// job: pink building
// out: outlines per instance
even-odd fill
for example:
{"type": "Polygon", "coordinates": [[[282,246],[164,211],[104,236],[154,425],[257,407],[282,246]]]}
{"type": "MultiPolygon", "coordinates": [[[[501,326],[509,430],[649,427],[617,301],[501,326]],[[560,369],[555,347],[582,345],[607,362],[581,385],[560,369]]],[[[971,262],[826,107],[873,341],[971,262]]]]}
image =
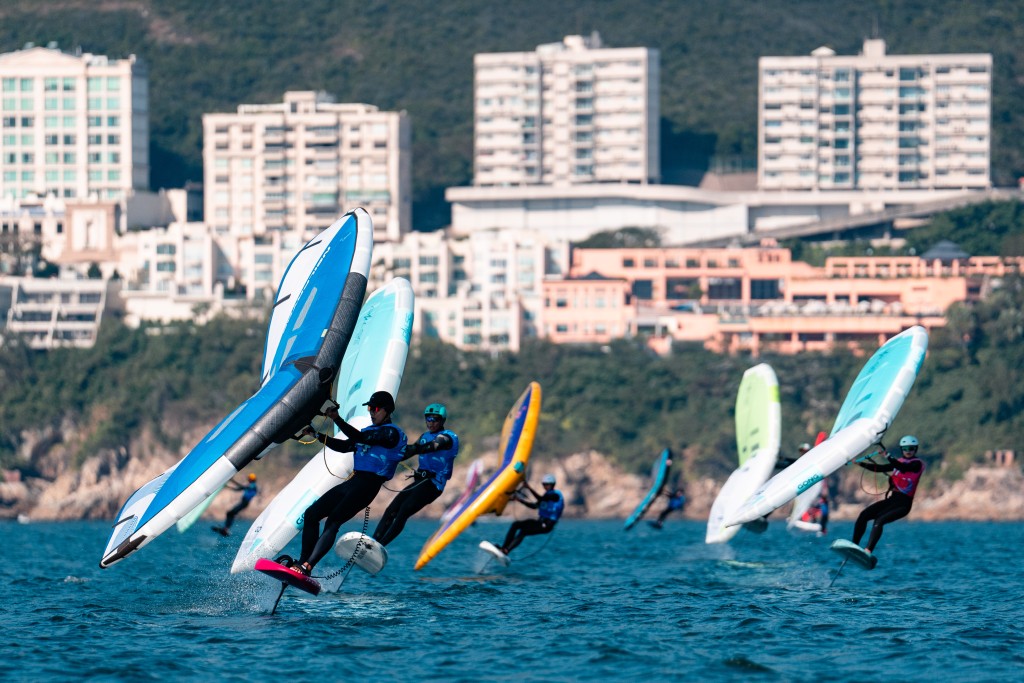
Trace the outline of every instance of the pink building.
{"type": "Polygon", "coordinates": [[[636,312],[631,304],[629,291],[630,283],[624,278],[612,278],[593,273],[580,277],[543,281],[543,304],[542,335],[556,343],[606,343],[612,339],[633,336],[635,331],[636,312]]]}
{"type": "Polygon", "coordinates": [[[1021,270],[1024,260],[979,257],[948,261],[927,261],[918,257],[830,257],[823,269],[792,260],[790,251],[773,245],[756,248],[698,249],[694,248],[574,249],[569,279],[545,282],[545,297],[552,293],[563,305],[544,308],[543,334],[556,342],[600,341],[633,333],[649,335],[653,348],[668,350],[672,340],[702,341],[710,350],[757,353],[766,346],[785,353],[826,349],[840,342],[856,347],[863,343],[873,346],[917,323],[929,329],[945,325],[944,311],[953,303],[978,298],[986,279],[1021,270]],[[618,281],[631,305],[621,308],[626,318],[616,321],[623,333],[613,333],[608,311],[591,305],[575,305],[572,298],[558,298],[554,290],[587,289],[579,277],[586,272],[589,282],[618,281]]]}

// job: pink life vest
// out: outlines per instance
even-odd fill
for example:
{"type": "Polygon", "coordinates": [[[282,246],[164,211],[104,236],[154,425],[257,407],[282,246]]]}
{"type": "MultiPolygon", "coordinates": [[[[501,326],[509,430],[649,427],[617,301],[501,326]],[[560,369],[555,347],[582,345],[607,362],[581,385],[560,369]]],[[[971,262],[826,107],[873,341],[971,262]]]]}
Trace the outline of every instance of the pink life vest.
{"type": "Polygon", "coordinates": [[[920,460],[916,458],[904,458],[900,457],[898,461],[902,463],[909,463],[915,461],[922,463],[919,471],[915,472],[902,472],[896,469],[890,477],[893,487],[898,491],[912,498],[915,496],[919,481],[925,469],[925,464],[920,460]]]}

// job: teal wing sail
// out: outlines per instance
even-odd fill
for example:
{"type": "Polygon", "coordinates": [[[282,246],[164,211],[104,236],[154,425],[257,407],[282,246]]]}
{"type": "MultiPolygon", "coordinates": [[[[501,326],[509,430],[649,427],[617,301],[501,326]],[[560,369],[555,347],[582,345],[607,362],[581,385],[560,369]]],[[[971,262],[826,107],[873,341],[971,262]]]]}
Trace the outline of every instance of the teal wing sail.
{"type": "Polygon", "coordinates": [[[672,457],[670,449],[665,448],[656,461],[653,468],[652,487],[633,513],[625,520],[624,530],[630,530],[639,522],[655,500],[662,492],[667,482],[672,462],[672,457]]]}

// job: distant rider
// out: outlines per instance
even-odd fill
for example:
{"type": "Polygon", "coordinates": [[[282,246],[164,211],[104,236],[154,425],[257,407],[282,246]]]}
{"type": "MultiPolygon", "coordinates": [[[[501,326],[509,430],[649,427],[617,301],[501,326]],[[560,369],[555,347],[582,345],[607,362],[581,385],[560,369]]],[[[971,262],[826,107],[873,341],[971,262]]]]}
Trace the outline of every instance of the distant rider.
{"type": "Polygon", "coordinates": [[[257,477],[255,473],[248,474],[248,484],[244,486],[232,480],[227,481],[226,487],[230,488],[237,491],[242,491],[241,499],[236,506],[227,511],[224,523],[221,527],[214,527],[215,530],[225,536],[229,535],[229,531],[237,515],[242,511],[247,508],[253,498],[258,494],[257,477]]]}
{"type": "Polygon", "coordinates": [[[673,512],[683,510],[686,502],[686,497],[682,488],[675,488],[670,494],[666,508],[662,511],[657,519],[651,522],[651,525],[658,529],[662,528],[665,519],[673,512]]]}
{"type": "Polygon", "coordinates": [[[563,494],[555,488],[556,480],[553,474],[547,474],[542,478],[543,494],[538,493],[524,482],[524,487],[536,499],[531,502],[517,493],[511,500],[516,502],[520,502],[530,508],[538,510],[538,518],[513,522],[500,549],[507,555],[521,543],[526,536],[550,533],[553,529],[564,511],[565,501],[563,494]]]}
{"type": "Polygon", "coordinates": [[[432,403],[425,408],[424,415],[427,429],[415,443],[405,446],[404,457],[419,455],[418,467],[413,476],[414,482],[399,492],[386,510],[372,537],[385,547],[403,531],[407,519],[439,497],[452,474],[455,459],[459,451],[459,440],[457,434],[445,428],[447,409],[442,403],[432,403]]]}
{"type": "Polygon", "coordinates": [[[303,433],[312,436],[332,450],[339,452],[353,452],[353,474],[349,479],[331,489],[306,509],[303,518],[301,555],[298,560],[291,563],[291,568],[308,576],[312,569],[330,550],[342,525],[360,511],[370,505],[384,483],[394,476],[399,462],[407,457],[403,452],[406,445],[406,434],[390,420],[395,408],[394,398],[387,391],[376,391],[365,404],[371,416],[371,424],[361,431],[350,425],[341,418],[336,408],[331,408],[323,413],[333,420],[346,439],[333,438],[307,427],[303,433]],[[320,520],[325,518],[326,522],[321,534],[320,520]]]}
{"type": "Polygon", "coordinates": [[[874,520],[869,540],[865,549],[870,555],[878,543],[885,525],[904,517],[910,512],[920,479],[925,469],[925,463],[916,456],[919,446],[918,439],[910,434],[900,438],[901,457],[897,458],[886,455],[888,461],[885,465],[862,460],[858,465],[871,471],[889,473],[889,487],[884,499],[868,506],[859,516],[855,523],[852,542],[859,545],[869,520],[874,520]]]}
{"type": "Polygon", "coordinates": [[[829,517],[829,503],[827,494],[823,491],[805,514],[809,516],[808,521],[817,522],[820,526],[820,534],[827,534],[827,528],[829,517]]]}

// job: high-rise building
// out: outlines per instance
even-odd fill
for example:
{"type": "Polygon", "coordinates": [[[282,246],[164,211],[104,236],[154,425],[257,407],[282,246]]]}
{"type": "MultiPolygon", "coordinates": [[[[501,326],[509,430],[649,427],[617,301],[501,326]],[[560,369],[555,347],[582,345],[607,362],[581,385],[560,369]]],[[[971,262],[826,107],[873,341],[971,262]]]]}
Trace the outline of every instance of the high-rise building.
{"type": "Polygon", "coordinates": [[[984,189],[990,186],[991,104],[992,57],[988,54],[887,55],[883,39],[867,39],[859,56],[841,56],[825,46],[801,57],[763,57],[759,60],[758,181],[761,190],[823,190],[984,189]]]}
{"type": "Polygon", "coordinates": [[[215,113],[203,115],[204,219],[217,233],[260,238],[273,232],[294,232],[304,240],[333,223],[344,212],[362,205],[373,218],[375,242],[397,240],[411,228],[411,127],[405,112],[384,112],[368,104],[339,104],[323,92],[296,91],[285,93],[282,104],[240,104],[236,113],[215,113]]]}
{"type": "Polygon", "coordinates": [[[94,54],[66,54],[52,43],[47,48],[26,45],[25,49],[0,55],[0,108],[3,114],[0,141],[0,196],[18,199],[51,196],[80,199],[92,196],[104,200],[122,201],[135,190],[148,190],[149,170],[148,76],[146,67],[134,55],[118,60],[94,54]]]}
{"type": "Polygon", "coordinates": [[[659,182],[659,52],[648,48],[603,48],[597,32],[588,37],[567,35],[562,42],[542,45],[532,52],[478,54],[474,56],[475,84],[474,184],[478,186],[552,185],[559,186],[603,182],[647,184],[659,182]]]}

